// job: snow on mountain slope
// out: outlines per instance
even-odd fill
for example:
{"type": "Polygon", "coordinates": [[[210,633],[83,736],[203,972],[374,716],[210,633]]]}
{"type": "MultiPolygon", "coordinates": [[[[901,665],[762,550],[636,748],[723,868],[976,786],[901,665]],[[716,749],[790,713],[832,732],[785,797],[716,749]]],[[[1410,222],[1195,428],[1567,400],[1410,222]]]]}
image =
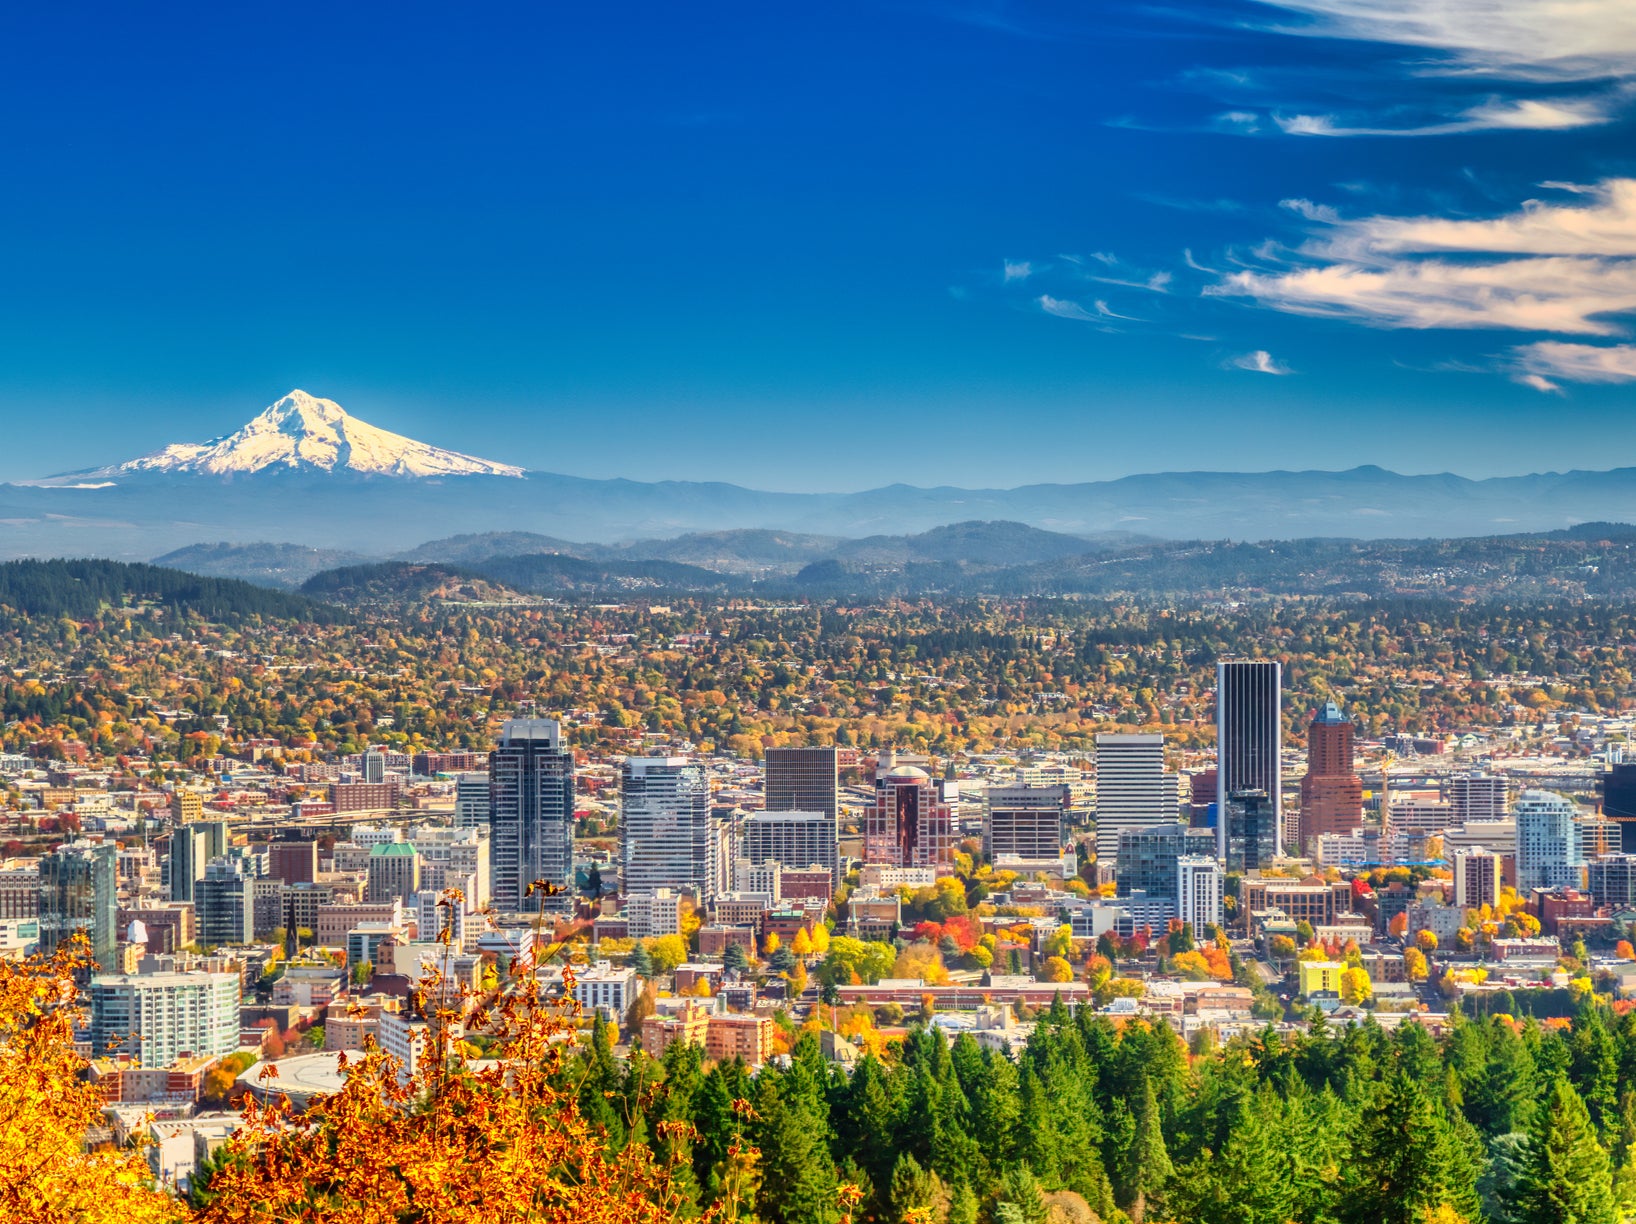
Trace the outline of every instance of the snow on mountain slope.
{"type": "Polygon", "coordinates": [[[336,402],[293,390],[232,434],[206,443],[179,443],[127,462],[75,476],[104,478],[141,473],[178,473],[216,475],[252,474],[270,469],[341,471],[400,477],[433,477],[477,475],[523,477],[524,469],[436,447],[379,428],[347,414],[336,402]]]}

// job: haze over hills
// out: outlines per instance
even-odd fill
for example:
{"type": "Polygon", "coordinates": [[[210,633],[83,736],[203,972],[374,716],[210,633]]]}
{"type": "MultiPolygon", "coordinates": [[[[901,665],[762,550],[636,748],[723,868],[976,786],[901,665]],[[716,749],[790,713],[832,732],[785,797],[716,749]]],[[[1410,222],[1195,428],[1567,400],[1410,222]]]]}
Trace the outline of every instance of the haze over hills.
{"type": "MultiPolygon", "coordinates": [[[[1124,532],[1167,539],[1442,538],[1558,529],[1597,519],[1636,519],[1636,469],[1552,473],[1474,480],[1452,475],[1405,476],[1369,466],[1341,472],[1157,473],[1106,481],[985,489],[896,485],[853,493],[781,493],[716,482],[603,480],[532,471],[406,438],[350,416],[338,404],[297,391],[285,396],[242,427],[211,442],[173,444],[136,459],[29,482],[0,485],[0,557],[83,555],[145,559],[208,540],[239,544],[270,540],[373,557],[403,556],[416,539],[505,532],[554,539],[563,555],[584,555],[590,545],[615,546],[629,558],[629,541],[686,540],[664,555],[650,543],[651,558],[718,566],[818,559],[848,540],[867,553],[870,537],[908,537],[966,522],[1012,521],[1070,538],[1124,532]]],[[[464,563],[460,545],[445,556],[419,558],[464,563]]],[[[507,552],[554,551],[530,545],[507,552]]]]}

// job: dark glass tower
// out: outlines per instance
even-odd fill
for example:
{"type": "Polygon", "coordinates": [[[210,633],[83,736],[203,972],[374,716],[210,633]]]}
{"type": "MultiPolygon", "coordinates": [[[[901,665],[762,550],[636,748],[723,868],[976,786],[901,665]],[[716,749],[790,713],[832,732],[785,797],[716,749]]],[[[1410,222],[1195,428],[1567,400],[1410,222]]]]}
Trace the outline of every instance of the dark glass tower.
{"type": "Polygon", "coordinates": [[[65,845],[40,860],[39,949],[48,956],[77,931],[83,931],[90,942],[92,957],[104,971],[113,972],[118,938],[117,853],[116,844],[79,842],[65,845]]]}
{"type": "Polygon", "coordinates": [[[554,720],[522,719],[505,722],[500,743],[490,755],[489,812],[491,831],[491,884],[494,908],[507,914],[535,910],[540,898],[527,896],[529,884],[540,879],[563,890],[544,899],[546,913],[571,914],[574,908],[573,851],[575,792],[573,752],[561,744],[560,725],[554,720]]]}
{"type": "MultiPolygon", "coordinates": [[[[1217,813],[1226,813],[1229,800],[1237,792],[1262,791],[1267,795],[1276,854],[1282,854],[1281,763],[1281,664],[1262,660],[1224,660],[1218,662],[1216,695],[1218,748],[1217,813]]],[[[1217,817],[1217,858],[1228,859],[1228,821],[1217,817]]]]}
{"type": "Polygon", "coordinates": [[[1602,777],[1601,783],[1603,816],[1618,822],[1620,831],[1620,852],[1625,853],[1636,853],[1636,763],[1621,763],[1613,766],[1610,772],[1602,777]]]}

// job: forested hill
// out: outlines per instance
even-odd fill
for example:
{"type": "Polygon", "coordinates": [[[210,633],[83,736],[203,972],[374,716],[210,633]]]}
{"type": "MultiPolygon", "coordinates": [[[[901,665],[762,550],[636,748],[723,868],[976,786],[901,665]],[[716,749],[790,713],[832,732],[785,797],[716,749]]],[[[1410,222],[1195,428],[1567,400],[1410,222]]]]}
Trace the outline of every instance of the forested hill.
{"type": "Polygon", "coordinates": [[[112,609],[156,608],[193,613],[211,620],[228,621],[257,616],[280,619],[332,622],[344,617],[339,610],[287,592],[272,590],[235,579],[212,578],[157,566],[92,559],[16,560],[0,564],[0,619],[11,613],[33,617],[63,616],[86,620],[112,609]]]}

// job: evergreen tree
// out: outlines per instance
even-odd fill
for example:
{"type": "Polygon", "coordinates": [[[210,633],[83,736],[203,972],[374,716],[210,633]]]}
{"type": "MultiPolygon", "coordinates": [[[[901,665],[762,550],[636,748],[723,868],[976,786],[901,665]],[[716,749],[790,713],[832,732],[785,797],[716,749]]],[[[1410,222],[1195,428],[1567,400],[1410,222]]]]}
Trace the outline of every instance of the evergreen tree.
{"type": "Polygon", "coordinates": [[[631,964],[641,978],[651,978],[654,973],[654,967],[651,956],[643,942],[638,940],[635,945],[632,955],[631,964]]]}
{"type": "Polygon", "coordinates": [[[899,1157],[893,1172],[888,1199],[892,1220],[909,1220],[911,1211],[927,1215],[941,1206],[944,1196],[942,1184],[936,1174],[923,1168],[912,1156],[906,1154],[899,1157]]]}
{"type": "Polygon", "coordinates": [[[1439,1102],[1419,1083],[1400,1070],[1379,1088],[1371,1105],[1362,1112],[1348,1172],[1349,1177],[1343,1201],[1343,1217],[1355,1224],[1419,1224],[1427,1214],[1447,1207],[1466,1220],[1476,1220],[1481,1207],[1476,1188],[1477,1168],[1470,1150],[1455,1130],[1439,1102]]]}
{"type": "Polygon", "coordinates": [[[1600,1005],[1589,1004],[1581,1007],[1575,1016],[1569,1042],[1571,1054],[1570,1074],[1574,1085],[1585,1104],[1599,1135],[1609,1136],[1618,1123],[1618,1061],[1616,1044],[1603,1019],[1603,1009],[1600,1005]]]}
{"type": "Polygon", "coordinates": [[[1018,1164],[1006,1170],[997,1188],[994,1215],[997,1224],[1046,1224],[1048,1212],[1040,1186],[1026,1165],[1018,1164]]]}
{"type": "Polygon", "coordinates": [[[756,1108],[759,1117],[756,1133],[759,1150],[761,1181],[756,1201],[758,1215],[765,1224],[831,1224],[837,1217],[837,1171],[826,1145],[824,1120],[813,1112],[799,1090],[784,1092],[780,1077],[764,1072],[757,1081],[756,1108]]]}
{"type": "Polygon", "coordinates": [[[1529,1137],[1512,1199],[1513,1216],[1530,1224],[1617,1224],[1621,1217],[1615,1203],[1611,1162],[1596,1136],[1588,1108],[1570,1083],[1560,1079],[1554,1086],[1529,1137]]]}
{"type": "Polygon", "coordinates": [[[1151,1081],[1143,1079],[1132,1115],[1131,1140],[1122,1155],[1119,1180],[1120,1202],[1135,1224],[1142,1224],[1150,1198],[1159,1194],[1172,1176],[1173,1170],[1161,1129],[1158,1103],[1151,1081]]]}
{"type": "Polygon", "coordinates": [[[978,1199],[969,1184],[962,1182],[956,1188],[952,1197],[946,1224],[977,1224],[979,1207],[978,1199]]]}

